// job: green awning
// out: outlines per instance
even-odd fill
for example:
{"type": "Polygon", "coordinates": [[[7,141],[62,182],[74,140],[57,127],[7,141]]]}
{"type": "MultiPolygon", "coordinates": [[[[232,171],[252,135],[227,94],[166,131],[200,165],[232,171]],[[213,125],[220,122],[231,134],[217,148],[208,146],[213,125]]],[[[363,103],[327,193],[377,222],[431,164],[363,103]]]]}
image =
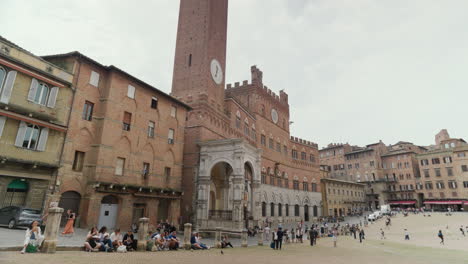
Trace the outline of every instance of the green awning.
{"type": "Polygon", "coordinates": [[[27,190],[28,189],[28,185],[26,181],[17,180],[13,180],[12,183],[11,181],[7,187],[9,189],[23,190],[27,190]]]}

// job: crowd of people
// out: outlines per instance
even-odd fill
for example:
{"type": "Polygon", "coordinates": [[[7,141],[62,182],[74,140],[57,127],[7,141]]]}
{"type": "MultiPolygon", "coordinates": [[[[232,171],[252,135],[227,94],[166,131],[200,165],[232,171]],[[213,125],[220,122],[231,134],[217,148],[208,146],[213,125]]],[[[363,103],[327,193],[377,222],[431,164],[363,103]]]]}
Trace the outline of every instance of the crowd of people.
{"type": "MultiPolygon", "coordinates": [[[[367,217],[364,217],[364,221],[360,221],[356,224],[328,222],[326,218],[322,218],[322,222],[312,224],[309,229],[308,225],[301,221],[294,227],[284,229],[281,224],[276,228],[272,229],[268,223],[264,223],[264,228],[256,226],[247,230],[248,236],[253,237],[263,233],[265,240],[270,242],[271,248],[275,250],[282,250],[283,244],[294,243],[304,243],[304,240],[309,240],[311,246],[316,245],[319,238],[324,237],[331,237],[335,248],[337,245],[338,236],[350,236],[362,243],[365,238],[365,233],[364,228],[368,226],[367,217]]],[[[109,234],[107,227],[104,226],[99,229],[95,227],[91,228],[86,236],[84,244],[84,249],[89,252],[95,252],[99,251],[110,252],[122,252],[133,251],[137,249],[138,242],[134,235],[137,230],[136,225],[133,225],[125,234],[121,233],[120,229],[116,228],[109,234]]],[[[176,250],[179,249],[180,241],[177,235],[177,229],[167,221],[160,221],[155,228],[156,231],[149,231],[145,238],[146,242],[146,250],[151,251],[176,250]]],[[[38,252],[44,239],[41,227],[36,220],[27,228],[21,253],[38,252]]],[[[402,213],[407,216],[410,213],[418,214],[422,213],[425,217],[431,214],[423,209],[411,210],[401,209],[393,212],[385,217],[385,229],[389,230],[392,223],[391,218],[398,213],[402,213]]],[[[207,250],[211,247],[202,242],[201,233],[193,232],[190,238],[191,249],[196,250],[207,250]]],[[[62,235],[73,235],[74,231],[74,222],[76,218],[76,214],[71,210],[66,211],[67,221],[62,233],[62,235]]],[[[227,235],[222,235],[220,243],[222,248],[233,247],[227,235]]],[[[409,229],[405,228],[401,231],[404,235],[404,240],[410,240],[409,229]]],[[[440,240],[440,244],[444,244],[444,236],[441,229],[436,235],[440,240]]],[[[384,229],[380,227],[380,237],[382,240],[386,238],[384,229]]],[[[465,236],[465,228],[461,225],[459,229],[462,236],[465,236]]],[[[451,212],[449,209],[446,215],[450,216],[451,212]]],[[[466,231],[468,234],[468,225],[466,225],[466,231]]]]}

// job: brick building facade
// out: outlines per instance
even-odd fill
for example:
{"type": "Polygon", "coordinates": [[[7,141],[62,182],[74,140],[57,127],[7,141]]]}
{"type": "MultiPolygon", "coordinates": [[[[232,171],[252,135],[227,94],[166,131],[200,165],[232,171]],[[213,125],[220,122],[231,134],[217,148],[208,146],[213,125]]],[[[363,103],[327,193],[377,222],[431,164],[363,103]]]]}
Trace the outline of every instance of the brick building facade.
{"type": "Polygon", "coordinates": [[[279,96],[263,85],[263,73],[255,66],[251,67],[251,82],[245,81],[224,87],[224,79],[226,58],[227,18],[228,0],[203,0],[193,1],[181,0],[173,78],[172,95],[190,105],[194,109],[189,112],[185,137],[183,184],[184,193],[181,213],[185,222],[195,222],[197,227],[201,229],[220,226],[230,230],[240,231],[245,225],[260,225],[264,222],[275,224],[279,222],[309,220],[320,214],[320,172],[317,160],[318,152],[317,145],[306,140],[291,137],[289,129],[289,112],[288,95],[281,90],[279,96]]]}
{"type": "Polygon", "coordinates": [[[448,132],[444,129],[435,136],[436,145],[425,147],[415,145],[409,142],[401,141],[393,145],[387,146],[381,142],[361,148],[344,144],[331,144],[327,147],[320,150],[320,163],[330,171],[330,177],[335,178],[365,183],[366,187],[365,191],[367,199],[368,207],[374,209],[383,204],[389,204],[394,207],[421,207],[441,209],[445,209],[450,206],[457,210],[464,206],[467,198],[468,181],[464,178],[468,172],[466,155],[467,143],[462,139],[456,139],[450,138],[448,132]],[[344,169],[340,169],[344,159],[346,161],[344,169]]]}
{"type": "Polygon", "coordinates": [[[149,217],[152,224],[167,219],[174,224],[178,223],[180,210],[182,159],[185,123],[188,106],[129,74],[114,66],[105,66],[77,52],[42,57],[73,74],[73,86],[75,93],[73,100],[69,126],[62,157],[62,165],[58,173],[58,186],[59,206],[78,212],[78,222],[83,227],[100,226],[128,228],[141,217],[149,217]]]}

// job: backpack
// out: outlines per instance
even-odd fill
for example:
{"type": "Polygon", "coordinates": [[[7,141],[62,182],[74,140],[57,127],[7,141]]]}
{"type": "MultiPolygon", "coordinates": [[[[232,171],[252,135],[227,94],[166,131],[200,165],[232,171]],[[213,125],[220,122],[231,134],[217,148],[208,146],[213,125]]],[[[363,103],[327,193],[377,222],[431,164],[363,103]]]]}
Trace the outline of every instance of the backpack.
{"type": "Polygon", "coordinates": [[[122,253],[126,253],[127,251],[126,246],[124,245],[122,245],[117,248],[117,252],[122,253]]]}
{"type": "Polygon", "coordinates": [[[272,242],[271,241],[270,246],[273,250],[275,248],[275,244],[276,243],[272,242]]]}

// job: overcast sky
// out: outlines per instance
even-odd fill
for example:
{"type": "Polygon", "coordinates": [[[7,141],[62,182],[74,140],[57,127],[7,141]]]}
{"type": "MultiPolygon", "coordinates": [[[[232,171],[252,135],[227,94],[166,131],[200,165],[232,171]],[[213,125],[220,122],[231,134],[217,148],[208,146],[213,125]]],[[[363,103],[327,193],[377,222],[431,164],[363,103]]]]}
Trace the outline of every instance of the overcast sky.
{"type": "MultiPolygon", "coordinates": [[[[388,145],[403,140],[423,145],[433,144],[435,133],[446,127],[453,137],[468,137],[468,1],[394,0],[390,1],[352,0],[229,0],[229,14],[226,83],[250,79],[250,65],[257,65],[263,72],[264,83],[275,92],[284,89],[289,95],[292,135],[317,142],[321,148],[332,141],[362,145],[382,140],[388,145]]],[[[167,92],[171,89],[179,0],[127,1],[82,0],[78,1],[44,0],[2,0],[2,13],[0,17],[1,35],[37,55],[62,53],[76,50],[106,65],[113,64],[167,92]]]]}

